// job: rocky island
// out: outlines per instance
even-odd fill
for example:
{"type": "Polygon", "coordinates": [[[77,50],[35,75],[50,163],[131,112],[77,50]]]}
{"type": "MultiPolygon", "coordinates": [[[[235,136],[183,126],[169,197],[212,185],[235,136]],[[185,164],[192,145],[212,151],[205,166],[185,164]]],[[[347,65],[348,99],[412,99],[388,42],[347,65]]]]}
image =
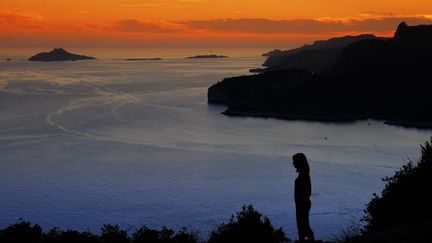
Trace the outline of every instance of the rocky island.
{"type": "Polygon", "coordinates": [[[128,61],[158,61],[163,59],[161,58],[129,58],[124,60],[128,61]]]}
{"type": "Polygon", "coordinates": [[[208,59],[223,58],[228,58],[228,56],[218,55],[199,55],[195,56],[188,57],[185,59],[208,59]]]}
{"type": "MultiPolygon", "coordinates": [[[[312,68],[307,65],[282,68],[279,64],[269,65],[269,69],[260,74],[228,78],[208,88],[208,103],[226,104],[228,108],[223,114],[235,116],[248,116],[271,117],[289,119],[332,121],[352,121],[360,119],[374,119],[383,120],[387,123],[415,127],[432,128],[432,113],[428,111],[432,105],[430,94],[432,86],[430,71],[432,50],[432,25],[409,26],[404,22],[398,26],[393,38],[374,38],[370,35],[363,39],[354,41],[340,47],[335,55],[333,50],[327,58],[332,61],[324,67],[318,65],[312,68]]],[[[300,55],[303,51],[297,51],[295,55],[290,55],[289,59],[294,61],[296,55],[299,59],[307,57],[300,55]]],[[[274,52],[271,56],[281,52],[274,52]]]]}
{"type": "Polygon", "coordinates": [[[53,51],[39,53],[33,56],[28,59],[30,61],[41,61],[45,62],[52,61],[70,61],[85,60],[94,59],[96,58],[92,57],[81,55],[70,53],[65,50],[62,48],[56,48],[52,50],[53,51]]]}

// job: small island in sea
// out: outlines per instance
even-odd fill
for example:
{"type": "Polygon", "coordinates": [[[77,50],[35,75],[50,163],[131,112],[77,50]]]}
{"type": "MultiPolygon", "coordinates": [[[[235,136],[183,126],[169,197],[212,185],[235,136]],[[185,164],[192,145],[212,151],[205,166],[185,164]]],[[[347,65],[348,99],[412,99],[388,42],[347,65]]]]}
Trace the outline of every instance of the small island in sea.
{"type": "Polygon", "coordinates": [[[286,119],[343,122],[365,119],[373,119],[382,120],[389,124],[411,127],[432,128],[432,114],[428,111],[432,105],[430,91],[432,87],[430,69],[432,50],[432,25],[409,26],[402,21],[392,38],[381,38],[370,35],[363,35],[356,37],[344,37],[315,42],[314,45],[301,47],[290,51],[273,51],[267,54],[266,67],[260,74],[227,78],[208,88],[208,103],[228,105],[228,108],[223,114],[233,116],[247,116],[270,117],[286,119]]]}
{"type": "Polygon", "coordinates": [[[52,51],[39,53],[33,56],[28,59],[30,61],[41,61],[45,62],[52,61],[70,61],[85,60],[96,59],[93,57],[82,55],[75,54],[68,52],[62,48],[54,48],[52,51]]]}
{"type": "Polygon", "coordinates": [[[199,55],[195,56],[188,57],[185,59],[209,59],[224,58],[228,58],[228,56],[220,55],[199,55]]]}
{"type": "Polygon", "coordinates": [[[161,58],[128,58],[124,60],[128,61],[158,61],[163,59],[161,58]]]}

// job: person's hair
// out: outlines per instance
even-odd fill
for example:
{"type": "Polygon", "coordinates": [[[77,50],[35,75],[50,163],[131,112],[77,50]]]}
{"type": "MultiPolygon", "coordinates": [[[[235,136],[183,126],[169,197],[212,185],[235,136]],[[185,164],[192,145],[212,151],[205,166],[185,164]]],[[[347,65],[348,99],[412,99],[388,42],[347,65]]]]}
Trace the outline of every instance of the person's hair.
{"type": "Polygon", "coordinates": [[[302,153],[298,153],[294,155],[293,154],[292,160],[293,158],[293,164],[295,168],[296,168],[299,173],[309,173],[310,170],[308,162],[306,156],[302,153]]]}

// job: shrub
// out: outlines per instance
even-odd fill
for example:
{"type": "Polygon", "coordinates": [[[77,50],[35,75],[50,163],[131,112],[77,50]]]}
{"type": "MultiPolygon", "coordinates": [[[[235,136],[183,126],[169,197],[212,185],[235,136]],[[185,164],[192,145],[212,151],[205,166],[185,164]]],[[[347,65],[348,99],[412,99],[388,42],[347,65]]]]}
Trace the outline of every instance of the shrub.
{"type": "Polygon", "coordinates": [[[270,221],[267,217],[264,217],[250,205],[248,206],[243,206],[242,211],[237,213],[236,216],[233,215],[228,223],[221,224],[216,230],[211,233],[208,243],[239,243],[243,242],[252,243],[278,243],[287,242],[288,240],[281,228],[275,230],[270,221]]]}
{"type": "Polygon", "coordinates": [[[398,170],[393,176],[384,178],[383,179],[386,183],[385,187],[380,196],[375,194],[372,200],[368,203],[364,220],[367,224],[365,228],[365,232],[384,230],[394,227],[400,227],[415,222],[426,222],[431,220],[432,214],[432,154],[432,137],[430,142],[426,142],[421,148],[421,158],[415,163],[411,161],[398,170]]]}
{"type": "Polygon", "coordinates": [[[163,227],[161,231],[157,230],[150,229],[144,226],[135,231],[132,235],[133,237],[133,243],[197,243],[197,238],[194,233],[190,232],[185,228],[181,229],[176,235],[173,230],[163,227]]]}
{"type": "Polygon", "coordinates": [[[43,242],[46,243],[78,243],[76,242],[83,243],[98,243],[98,236],[94,235],[88,231],[81,232],[72,230],[62,231],[58,228],[53,228],[46,234],[44,234],[43,238],[43,242]]]}
{"type": "Polygon", "coordinates": [[[101,243],[128,243],[130,242],[130,238],[128,236],[127,231],[123,230],[117,225],[105,224],[102,228],[102,233],[100,237],[100,239],[101,243]]]}
{"type": "Polygon", "coordinates": [[[0,230],[0,242],[5,243],[25,242],[29,242],[36,243],[41,242],[42,238],[42,230],[40,226],[36,224],[34,225],[27,221],[21,221],[15,224],[11,225],[10,225],[6,228],[2,230],[0,230]]]}

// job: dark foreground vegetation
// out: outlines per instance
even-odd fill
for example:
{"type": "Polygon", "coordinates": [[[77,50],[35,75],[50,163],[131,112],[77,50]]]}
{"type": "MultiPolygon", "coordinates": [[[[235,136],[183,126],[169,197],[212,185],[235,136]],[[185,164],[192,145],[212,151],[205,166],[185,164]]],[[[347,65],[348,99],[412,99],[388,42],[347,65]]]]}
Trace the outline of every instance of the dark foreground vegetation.
{"type": "Polygon", "coordinates": [[[432,113],[428,111],[432,104],[430,93],[432,86],[430,71],[432,51],[432,25],[411,26],[401,23],[398,27],[393,38],[386,39],[369,36],[334,39],[318,44],[285,52],[278,51],[270,53],[266,69],[261,74],[228,78],[208,88],[208,103],[226,104],[228,108],[223,114],[235,116],[254,116],[290,119],[336,121],[350,121],[369,118],[381,120],[397,125],[432,128],[432,113]]]}
{"type": "MultiPolygon", "coordinates": [[[[421,147],[421,158],[416,162],[411,161],[405,165],[392,176],[383,179],[386,183],[381,195],[375,195],[367,205],[363,221],[367,224],[363,228],[359,228],[355,234],[348,233],[339,241],[349,243],[424,243],[431,242],[432,222],[432,138],[421,147]]],[[[138,243],[192,243],[203,242],[198,239],[197,232],[190,231],[185,228],[177,232],[167,228],[156,230],[144,227],[132,230],[125,230],[116,225],[103,225],[100,236],[87,231],[82,232],[71,230],[62,230],[55,228],[46,232],[38,225],[25,221],[21,221],[0,230],[0,242],[5,243],[25,242],[38,243],[138,243]]],[[[208,243],[281,243],[290,241],[285,234],[282,228],[275,229],[269,220],[249,205],[243,207],[241,211],[231,217],[229,221],[218,226],[209,236],[208,243]]]]}
{"type": "Polygon", "coordinates": [[[381,195],[374,195],[373,199],[369,202],[365,211],[366,215],[363,220],[367,223],[361,234],[354,236],[347,237],[346,242],[359,243],[387,243],[432,242],[432,238],[431,234],[432,230],[432,138],[421,147],[421,156],[419,160],[415,162],[411,161],[405,165],[392,176],[383,179],[386,183],[381,195]]]}
{"type": "MultiPolygon", "coordinates": [[[[145,226],[138,229],[128,231],[120,228],[118,225],[103,225],[100,235],[96,235],[88,231],[81,232],[73,230],[69,230],[63,231],[58,228],[54,228],[45,233],[39,225],[25,221],[21,221],[4,229],[0,230],[0,243],[19,243],[23,242],[34,243],[133,243],[194,243],[201,242],[198,237],[196,232],[190,231],[185,228],[177,232],[167,228],[163,228],[160,230],[151,229],[145,226]]],[[[207,243],[234,243],[238,242],[259,243],[283,243],[289,241],[282,229],[283,228],[275,229],[268,218],[264,217],[250,205],[248,206],[243,206],[242,211],[232,216],[228,223],[224,223],[218,226],[211,234],[207,243]]]]}

